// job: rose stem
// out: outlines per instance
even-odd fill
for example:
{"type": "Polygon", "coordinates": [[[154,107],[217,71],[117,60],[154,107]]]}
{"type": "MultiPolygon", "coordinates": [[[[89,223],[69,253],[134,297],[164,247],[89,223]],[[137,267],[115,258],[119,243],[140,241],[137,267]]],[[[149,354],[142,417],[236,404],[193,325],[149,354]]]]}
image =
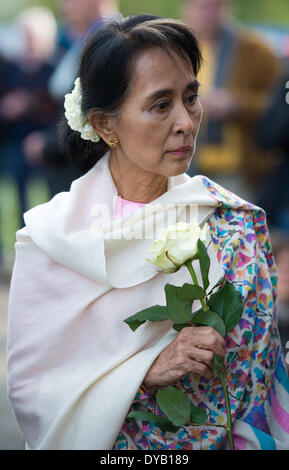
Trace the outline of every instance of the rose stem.
{"type": "MultiPolygon", "coordinates": [[[[219,371],[219,375],[222,386],[224,393],[225,400],[225,404],[227,416],[227,429],[230,446],[233,451],[234,449],[234,444],[232,432],[232,422],[230,406],[227,388],[226,382],[223,373],[223,371],[219,371]]],[[[195,285],[199,286],[195,271],[192,265],[192,261],[188,259],[188,261],[184,262],[189,271],[193,281],[195,285]]],[[[201,301],[203,311],[208,311],[208,307],[203,299],[201,301]]]]}
{"type": "MultiPolygon", "coordinates": [[[[187,260],[185,263],[185,264],[189,271],[192,279],[195,285],[199,286],[199,285],[195,271],[192,265],[192,261],[191,260],[187,260]]],[[[200,300],[202,307],[203,311],[207,311],[209,309],[206,303],[203,299],[200,299],[200,300]]]]}
{"type": "Polygon", "coordinates": [[[225,400],[225,404],[227,416],[227,429],[230,446],[231,450],[235,450],[233,437],[232,430],[232,421],[230,405],[228,393],[227,386],[223,373],[222,369],[220,372],[219,370],[219,375],[222,386],[224,393],[225,400]]]}

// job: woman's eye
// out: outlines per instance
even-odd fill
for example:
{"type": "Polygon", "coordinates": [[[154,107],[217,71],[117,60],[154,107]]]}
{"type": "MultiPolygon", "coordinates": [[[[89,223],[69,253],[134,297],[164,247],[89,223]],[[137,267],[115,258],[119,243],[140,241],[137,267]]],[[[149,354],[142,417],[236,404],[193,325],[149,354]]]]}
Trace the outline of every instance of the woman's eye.
{"type": "MultiPolygon", "coordinates": [[[[170,105],[171,104],[167,101],[163,101],[158,103],[154,106],[158,111],[163,112],[167,111],[167,110],[170,105]]],[[[195,104],[197,97],[201,96],[196,93],[193,93],[195,94],[189,96],[187,100],[190,105],[193,104],[195,104]]]]}
{"type": "Polygon", "coordinates": [[[154,106],[160,111],[165,111],[169,105],[169,103],[167,102],[161,102],[159,103],[158,103],[154,106]]]}
{"type": "Polygon", "coordinates": [[[199,95],[195,93],[196,94],[194,94],[190,96],[189,96],[188,100],[190,104],[194,104],[196,101],[197,97],[201,96],[199,95]]]}

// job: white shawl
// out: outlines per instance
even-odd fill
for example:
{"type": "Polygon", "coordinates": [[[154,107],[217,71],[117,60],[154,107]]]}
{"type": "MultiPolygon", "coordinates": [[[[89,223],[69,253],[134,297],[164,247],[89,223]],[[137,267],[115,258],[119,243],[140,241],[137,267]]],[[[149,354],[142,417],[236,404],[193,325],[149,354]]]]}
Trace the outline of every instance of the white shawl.
{"type": "MultiPolygon", "coordinates": [[[[192,281],[185,268],[171,275],[158,272],[156,267],[144,259],[150,256],[152,239],[161,227],[178,220],[187,220],[188,209],[198,210],[198,224],[203,224],[215,210],[218,203],[209,193],[198,176],[191,178],[185,174],[169,178],[167,192],[151,203],[120,219],[112,219],[117,192],[109,170],[109,151],[90,171],[73,182],[70,191],[57,194],[48,202],[35,207],[25,213],[25,227],[17,231],[15,249],[16,253],[11,282],[9,305],[7,365],[8,379],[8,394],[28,449],[111,449],[138,389],[151,365],[158,355],[178,334],[171,327],[170,321],[143,324],[135,333],[131,331],[124,319],[142,309],[156,304],[165,305],[164,285],[168,282],[177,285],[192,281]],[[145,225],[154,232],[150,239],[130,237],[145,225]],[[172,221],[178,207],[177,218],[172,221]]],[[[218,263],[213,247],[210,243],[211,269],[211,285],[223,275],[223,267],[218,263]]],[[[195,262],[197,274],[200,278],[197,261],[195,262]]],[[[200,307],[196,301],[194,310],[200,307]]]]}

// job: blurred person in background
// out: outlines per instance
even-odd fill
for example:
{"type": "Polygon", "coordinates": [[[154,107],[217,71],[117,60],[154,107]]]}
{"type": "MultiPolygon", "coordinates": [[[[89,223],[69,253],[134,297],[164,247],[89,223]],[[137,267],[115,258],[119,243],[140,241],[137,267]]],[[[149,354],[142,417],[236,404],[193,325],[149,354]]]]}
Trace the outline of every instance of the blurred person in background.
{"type": "Polygon", "coordinates": [[[197,157],[193,161],[193,165],[189,170],[189,174],[203,173],[242,197],[253,202],[258,181],[267,169],[270,162],[270,155],[260,155],[260,150],[256,146],[253,136],[253,131],[257,117],[265,105],[272,86],[278,75],[280,66],[278,60],[273,53],[253,32],[232,21],[231,0],[185,0],[182,6],[182,14],[184,21],[195,28],[202,46],[204,62],[199,79],[201,85],[200,94],[205,113],[199,136],[199,148],[197,157]]]}
{"type": "Polygon", "coordinates": [[[289,238],[289,196],[288,192],[289,170],[289,70],[289,57],[284,63],[284,71],[275,89],[271,99],[267,107],[260,117],[256,131],[256,139],[259,146],[266,150],[271,150],[275,152],[276,164],[273,170],[264,181],[259,191],[257,202],[260,205],[266,210],[268,221],[272,228],[282,233],[289,238]]]}
{"type": "MultiPolygon", "coordinates": [[[[1,209],[0,211],[0,287],[3,280],[4,276],[5,267],[4,266],[3,249],[2,230],[2,218],[1,209]]],[[[0,54],[0,100],[4,93],[5,93],[5,89],[4,84],[2,79],[3,73],[6,63],[3,57],[0,54]]],[[[0,125],[0,178],[3,172],[3,163],[4,161],[3,156],[1,150],[1,143],[2,143],[5,136],[5,130],[3,125],[0,125]]]]}
{"type": "MultiPolygon", "coordinates": [[[[278,270],[278,302],[277,306],[278,310],[278,322],[281,341],[284,352],[286,352],[286,346],[289,339],[289,269],[289,237],[281,233],[272,237],[274,254],[278,270]]],[[[289,371],[289,364],[287,364],[288,373],[289,371]]]]}
{"type": "MultiPolygon", "coordinates": [[[[269,104],[265,111],[260,118],[257,128],[256,136],[258,144],[266,150],[274,150],[276,157],[276,166],[264,181],[258,194],[257,204],[265,209],[267,214],[267,219],[270,226],[274,241],[273,248],[276,260],[278,271],[278,318],[280,335],[283,348],[286,350],[286,345],[289,340],[289,196],[288,192],[289,172],[289,58],[284,61],[284,73],[276,87],[275,91],[269,104]]],[[[287,368],[289,372],[289,364],[287,368]]]]}
{"type": "Polygon", "coordinates": [[[52,97],[58,104],[59,113],[49,129],[44,132],[41,130],[31,133],[26,139],[24,145],[24,149],[27,161],[36,167],[44,162],[47,167],[46,173],[51,197],[61,191],[68,191],[72,181],[82,175],[70,162],[65,154],[64,154],[58,141],[58,133],[57,131],[59,116],[63,114],[63,106],[65,94],[71,91],[77,74],[79,56],[81,48],[90,33],[98,29],[104,24],[106,19],[118,14],[118,5],[116,0],[61,0],[60,5],[60,9],[63,19],[63,25],[61,31],[66,31],[66,38],[71,37],[71,44],[67,51],[63,56],[50,79],[49,88],[52,97]]]}
{"type": "Polygon", "coordinates": [[[42,7],[33,7],[24,10],[19,14],[15,21],[22,35],[23,43],[23,51],[12,60],[2,58],[0,72],[1,89],[0,94],[0,116],[1,138],[0,146],[2,167],[1,171],[5,174],[10,174],[16,183],[19,199],[19,227],[24,224],[22,214],[28,210],[27,187],[30,177],[37,173],[24,158],[22,144],[26,136],[36,129],[46,129],[55,117],[56,107],[47,90],[48,81],[53,71],[51,60],[55,46],[57,29],[56,20],[49,9],[42,7]]]}
{"type": "Polygon", "coordinates": [[[77,76],[79,53],[83,43],[89,34],[103,25],[106,17],[109,17],[117,13],[117,4],[115,0],[60,0],[60,9],[63,19],[63,24],[67,32],[69,32],[71,39],[71,43],[67,53],[57,68],[50,82],[50,89],[53,96],[63,104],[63,98],[65,94],[71,91],[74,82],[73,77],[77,76]]]}

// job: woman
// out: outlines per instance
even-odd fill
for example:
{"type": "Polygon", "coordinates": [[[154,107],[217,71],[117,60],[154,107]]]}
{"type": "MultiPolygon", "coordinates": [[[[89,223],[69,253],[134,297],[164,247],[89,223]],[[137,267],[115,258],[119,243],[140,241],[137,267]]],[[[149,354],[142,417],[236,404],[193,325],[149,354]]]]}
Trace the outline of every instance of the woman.
{"type": "Polygon", "coordinates": [[[226,414],[220,381],[212,373],[212,356],[216,353],[226,357],[236,448],[288,448],[288,384],[276,324],[275,301],[276,273],[264,212],[202,176],[191,178],[185,174],[191,160],[202,115],[197,77],[202,57],[192,29],[178,21],[143,15],[106,25],[91,37],[83,52],[74,91],[65,98],[67,125],[62,139],[74,162],[85,174],[73,182],[69,192],[58,194],[48,203],[35,207],[25,214],[25,227],[17,232],[16,257],[11,283],[8,342],[8,393],[28,449],[139,449],[156,448],[211,449],[227,447],[226,432],[219,425],[225,422],[226,414]],[[146,261],[154,238],[167,219],[184,221],[193,210],[201,227],[207,220],[210,230],[211,285],[224,274],[241,292],[245,306],[240,324],[224,339],[209,327],[187,328],[177,334],[169,321],[147,322],[134,333],[123,321],[140,310],[155,304],[165,305],[164,285],[168,282],[181,285],[191,281],[183,269],[173,274],[165,274],[146,261]],[[130,410],[154,410],[157,389],[172,383],[185,390],[194,404],[205,407],[216,427],[187,426],[174,433],[162,433],[156,425],[125,419],[130,410]]]}

